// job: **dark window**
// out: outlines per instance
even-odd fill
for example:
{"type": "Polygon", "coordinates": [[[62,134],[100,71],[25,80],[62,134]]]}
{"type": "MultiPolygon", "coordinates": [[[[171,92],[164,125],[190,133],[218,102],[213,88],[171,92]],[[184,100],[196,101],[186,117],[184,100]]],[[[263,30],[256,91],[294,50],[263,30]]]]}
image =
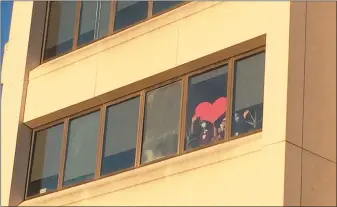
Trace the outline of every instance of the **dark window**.
{"type": "Polygon", "coordinates": [[[96,159],[97,143],[98,132],[99,126],[99,122],[100,112],[94,112],[87,115],[71,120],[69,124],[69,128],[67,144],[66,157],[65,167],[64,172],[63,185],[70,185],[90,179],[94,176],[96,159]]]}
{"type": "Polygon", "coordinates": [[[55,126],[36,132],[33,146],[33,151],[31,161],[31,169],[29,182],[27,192],[27,196],[31,196],[46,192],[58,189],[57,188],[59,172],[60,155],[62,142],[63,124],[60,124],[55,126]]]}
{"type": "Polygon", "coordinates": [[[94,40],[108,35],[109,26],[110,8],[111,3],[107,1],[82,1],[81,11],[80,22],[79,30],[78,45],[86,44],[94,40]]]}
{"type": "Polygon", "coordinates": [[[227,75],[228,73],[227,64],[217,69],[198,75],[194,76],[189,79],[188,99],[187,108],[185,149],[189,149],[198,147],[202,145],[206,145],[216,140],[223,140],[225,136],[225,127],[227,100],[227,75]]]}
{"type": "Polygon", "coordinates": [[[143,138],[142,155],[142,163],[148,162],[159,158],[177,153],[177,149],[179,125],[179,121],[181,104],[181,84],[182,83],[178,82],[173,84],[159,88],[147,93],[146,98],[146,102],[144,122],[143,138]]]}
{"type": "Polygon", "coordinates": [[[135,162],[136,141],[137,137],[138,126],[139,104],[139,97],[111,106],[107,108],[103,151],[103,155],[101,171],[101,175],[107,174],[129,168],[134,166],[135,162]]]}
{"type": "Polygon", "coordinates": [[[148,2],[146,1],[117,1],[116,11],[115,18],[114,31],[123,29],[147,18],[148,12],[148,2]]]}
{"type": "Polygon", "coordinates": [[[71,50],[73,46],[74,25],[75,25],[76,12],[77,2],[75,1],[54,1],[50,3],[49,20],[48,24],[46,41],[44,58],[45,60],[66,52],[71,50]]]}
{"type": "Polygon", "coordinates": [[[234,81],[233,105],[232,124],[232,136],[236,136],[245,133],[259,129],[262,129],[263,109],[264,80],[265,57],[265,53],[263,52],[241,59],[240,59],[235,62],[234,81]]]}
{"type": "Polygon", "coordinates": [[[97,37],[100,38],[107,36],[109,32],[109,27],[110,19],[111,2],[109,1],[100,1],[99,10],[100,11],[98,14],[98,25],[97,32],[98,30],[97,37]]]}
{"type": "Polygon", "coordinates": [[[95,35],[96,21],[97,20],[96,16],[98,1],[83,1],[81,7],[81,12],[79,30],[78,45],[81,45],[90,42],[95,39],[95,35]]]}
{"type": "Polygon", "coordinates": [[[153,15],[155,15],[171,8],[173,8],[177,6],[183,2],[184,1],[153,1],[153,15]]]}

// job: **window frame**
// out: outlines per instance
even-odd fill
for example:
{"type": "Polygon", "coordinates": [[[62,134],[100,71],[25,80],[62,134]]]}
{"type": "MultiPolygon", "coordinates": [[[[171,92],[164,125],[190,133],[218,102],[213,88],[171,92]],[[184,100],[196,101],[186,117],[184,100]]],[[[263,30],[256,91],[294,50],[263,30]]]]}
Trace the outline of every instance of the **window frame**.
{"type": "MultiPolygon", "coordinates": [[[[60,173],[61,161],[63,149],[64,132],[68,130],[65,130],[66,125],[65,124],[64,119],[62,119],[52,122],[49,123],[43,126],[33,129],[32,136],[30,144],[29,157],[29,162],[28,166],[26,183],[25,190],[25,197],[27,198],[28,190],[29,188],[28,187],[30,182],[32,170],[33,156],[35,147],[34,144],[36,140],[36,133],[40,131],[45,130],[52,127],[56,126],[60,124],[63,124],[63,130],[61,140],[62,138],[61,142],[60,157],[59,169],[58,174],[58,179],[59,181],[60,173]]],[[[51,191],[44,193],[38,194],[36,195],[47,194],[54,192],[55,192],[55,190],[51,190],[51,191]]],[[[34,195],[33,196],[29,196],[28,198],[33,198],[38,196],[34,195]]]]}
{"type": "Polygon", "coordinates": [[[98,148],[99,148],[97,153],[96,168],[95,177],[99,178],[103,178],[108,177],[112,175],[118,174],[123,172],[126,171],[134,169],[136,167],[137,155],[138,143],[140,138],[139,137],[139,130],[141,118],[141,113],[142,107],[141,109],[142,103],[142,99],[141,92],[137,92],[126,96],[116,100],[111,101],[102,105],[102,118],[100,128],[100,135],[99,139],[98,148]],[[139,97],[139,101],[138,118],[137,131],[136,144],[135,149],[136,147],[135,162],[134,166],[124,169],[108,173],[104,175],[101,175],[102,160],[103,156],[104,138],[105,129],[107,112],[107,108],[114,105],[117,105],[137,97],[139,97]]]}
{"type": "MultiPolygon", "coordinates": [[[[228,70],[227,75],[228,79],[227,80],[227,99],[229,100],[233,99],[229,95],[230,91],[234,89],[230,86],[232,85],[230,81],[230,64],[231,58],[227,58],[227,59],[222,60],[205,67],[187,74],[186,75],[186,80],[184,86],[184,97],[185,99],[183,103],[182,108],[184,110],[182,114],[183,118],[183,125],[179,126],[183,129],[180,135],[180,139],[184,139],[180,141],[181,146],[180,144],[181,149],[180,153],[185,154],[201,149],[225,142],[230,140],[229,139],[227,133],[228,129],[226,132],[224,139],[211,142],[205,145],[201,145],[195,148],[189,149],[184,150],[185,144],[185,134],[187,123],[186,119],[187,113],[187,103],[188,99],[189,83],[190,78],[194,77],[194,76],[203,74],[204,73],[209,72],[216,69],[217,68],[222,66],[227,65],[228,70]]],[[[230,124],[227,115],[229,113],[226,113],[226,127],[231,125],[230,124]]],[[[227,103],[226,110],[226,111],[231,110],[231,109],[227,103]]]]}
{"type": "Polygon", "coordinates": [[[110,0],[111,5],[110,6],[110,13],[108,33],[107,35],[93,40],[84,44],[78,45],[78,38],[80,26],[81,11],[82,5],[82,0],[76,0],[77,4],[75,16],[75,24],[73,30],[73,42],[72,49],[68,51],[58,54],[50,58],[45,59],[45,53],[46,45],[48,34],[48,30],[50,11],[50,6],[52,1],[47,1],[46,9],[46,13],[44,26],[43,33],[43,39],[41,52],[40,65],[50,61],[89,45],[106,38],[121,32],[156,17],[180,7],[186,4],[190,3],[190,1],[182,1],[181,3],[163,11],[153,15],[153,0],[147,0],[148,4],[148,9],[146,18],[133,24],[118,30],[114,30],[115,16],[116,16],[117,0],[110,0]]]}
{"type": "MultiPolygon", "coordinates": [[[[191,68],[178,75],[171,75],[164,80],[156,84],[145,87],[139,86],[134,92],[111,99],[95,106],[70,115],[65,115],[65,117],[33,129],[31,146],[30,147],[30,153],[25,193],[25,200],[31,199],[87,183],[139,168],[145,166],[160,162],[171,158],[183,155],[206,148],[254,134],[262,132],[262,128],[235,136],[231,136],[232,113],[233,103],[234,79],[235,62],[246,57],[261,53],[266,51],[265,42],[256,46],[246,46],[233,54],[225,55],[219,55],[212,59],[211,64],[199,67],[195,64],[191,64],[191,68]],[[223,65],[227,65],[228,70],[227,81],[227,96],[228,102],[226,111],[231,112],[226,114],[226,124],[227,130],[224,139],[215,141],[205,145],[190,149],[184,149],[185,143],[185,138],[187,105],[189,81],[189,78],[199,74],[211,71],[223,65]],[[181,83],[181,94],[180,99],[181,109],[179,119],[178,140],[177,153],[172,155],[156,159],[145,163],[141,163],[141,156],[143,139],[144,121],[146,102],[146,93],[156,89],[180,81],[181,83]],[[103,175],[100,175],[102,162],[104,135],[107,107],[124,102],[135,97],[140,97],[139,105],[137,135],[136,148],[135,163],[132,167],[103,175]],[[69,125],[70,120],[96,111],[100,112],[98,136],[97,138],[96,161],[95,176],[91,179],[67,186],[62,186],[65,166],[67,144],[69,125]],[[56,125],[63,122],[62,145],[59,172],[58,185],[56,190],[43,193],[27,197],[27,192],[31,168],[34,141],[36,132],[56,125]]],[[[241,44],[245,45],[245,43],[240,43],[241,44]]]]}
{"type": "Polygon", "coordinates": [[[97,163],[98,156],[97,154],[100,147],[99,144],[99,140],[101,136],[101,131],[102,119],[103,115],[105,117],[102,113],[102,106],[98,106],[96,107],[90,108],[72,116],[66,118],[64,122],[66,124],[63,137],[62,144],[61,158],[60,160],[61,164],[60,164],[62,168],[58,169],[60,170],[59,172],[58,189],[64,189],[75,186],[79,184],[90,182],[96,179],[97,163]],[[96,139],[97,139],[96,158],[95,168],[93,177],[84,181],[80,182],[70,185],[65,185],[63,186],[64,179],[64,175],[66,164],[67,146],[69,135],[69,128],[71,120],[73,120],[90,114],[95,112],[99,112],[99,116],[98,131],[96,139]]]}
{"type": "Polygon", "coordinates": [[[183,76],[179,77],[173,78],[162,83],[156,85],[152,87],[149,87],[142,92],[143,98],[142,96],[143,102],[143,104],[141,109],[142,111],[142,121],[141,119],[142,124],[138,126],[140,127],[139,131],[141,134],[139,139],[137,138],[137,144],[139,140],[139,145],[137,145],[136,152],[139,156],[137,160],[138,161],[138,165],[134,166],[136,167],[145,166],[171,158],[178,156],[180,152],[179,150],[182,131],[184,131],[181,126],[182,122],[182,116],[183,104],[182,99],[183,101],[183,95],[184,85],[183,76]],[[146,101],[146,95],[147,93],[165,86],[169,86],[169,85],[180,82],[181,82],[180,107],[181,106],[182,107],[180,111],[179,119],[178,136],[178,140],[177,153],[159,158],[143,163],[141,163],[141,157],[143,140],[144,122],[145,113],[146,101]]]}
{"type": "Polygon", "coordinates": [[[231,68],[230,81],[230,89],[231,87],[230,94],[231,92],[229,101],[230,100],[228,105],[230,105],[229,109],[230,109],[229,117],[226,118],[230,119],[229,123],[231,124],[225,127],[229,127],[227,131],[228,135],[226,136],[230,139],[227,141],[230,141],[254,134],[260,132],[262,132],[262,129],[259,129],[253,130],[249,132],[243,133],[236,136],[232,136],[231,134],[232,130],[232,118],[233,100],[234,82],[235,66],[235,62],[248,57],[251,56],[256,55],[260,53],[265,52],[265,47],[261,47],[254,50],[249,51],[245,53],[243,53],[232,58],[231,68]]]}

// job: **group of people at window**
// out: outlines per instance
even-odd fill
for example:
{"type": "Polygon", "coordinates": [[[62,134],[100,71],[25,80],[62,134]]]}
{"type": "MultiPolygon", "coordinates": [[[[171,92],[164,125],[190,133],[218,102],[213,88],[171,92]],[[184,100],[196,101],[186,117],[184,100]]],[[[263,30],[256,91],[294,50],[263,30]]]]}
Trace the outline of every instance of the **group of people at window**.
{"type": "MultiPolygon", "coordinates": [[[[189,149],[197,147],[203,145],[207,145],[213,142],[223,140],[225,137],[228,130],[226,121],[227,117],[226,116],[226,112],[218,117],[216,121],[212,122],[208,120],[203,119],[195,114],[192,116],[190,125],[186,135],[185,148],[189,149]]],[[[251,115],[253,110],[247,108],[240,112],[234,112],[232,120],[232,133],[231,131],[232,136],[236,136],[241,134],[246,133],[254,129],[259,127],[256,125],[251,124],[251,120],[255,118],[251,115]]],[[[262,123],[262,119],[257,122],[262,123]]]]}
{"type": "MultiPolygon", "coordinates": [[[[214,70],[191,77],[189,81],[189,85],[187,111],[187,122],[185,140],[185,149],[190,149],[198,147],[202,145],[207,145],[212,142],[222,140],[227,136],[233,137],[253,131],[262,128],[263,106],[263,90],[254,89],[254,85],[250,86],[249,82],[256,84],[255,77],[249,74],[244,78],[241,73],[239,75],[245,79],[236,80],[234,88],[232,100],[227,99],[227,89],[228,69],[226,64],[214,70]],[[226,111],[229,100],[233,102],[232,111],[226,111]],[[229,113],[231,113],[231,125],[229,126],[227,121],[229,113]],[[231,130],[229,135],[227,132],[229,131],[228,126],[231,130]],[[249,94],[243,91],[251,91],[249,94]]],[[[259,79],[264,78],[258,72],[259,79]]]]}

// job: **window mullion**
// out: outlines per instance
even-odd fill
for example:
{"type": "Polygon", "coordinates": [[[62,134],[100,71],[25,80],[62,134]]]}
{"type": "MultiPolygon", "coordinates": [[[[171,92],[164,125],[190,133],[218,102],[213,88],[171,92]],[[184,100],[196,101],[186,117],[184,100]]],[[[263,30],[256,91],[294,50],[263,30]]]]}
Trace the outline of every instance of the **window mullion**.
{"type": "Polygon", "coordinates": [[[65,122],[64,123],[63,133],[62,138],[62,144],[60,156],[61,156],[59,166],[59,172],[58,181],[57,190],[58,190],[62,189],[64,173],[65,166],[66,154],[67,144],[68,134],[69,122],[69,118],[66,118],[65,122]]]}
{"type": "Polygon", "coordinates": [[[136,167],[140,166],[141,160],[142,143],[143,137],[143,128],[144,122],[145,104],[145,91],[142,91],[140,95],[139,113],[138,120],[138,124],[136,148],[135,164],[135,168],[136,167]]]}
{"type": "Polygon", "coordinates": [[[115,18],[116,15],[117,1],[113,0],[112,2],[111,0],[110,15],[109,30],[109,32],[107,33],[111,34],[113,33],[115,18]]]}
{"type": "Polygon", "coordinates": [[[148,3],[148,19],[150,19],[152,17],[153,13],[153,0],[149,0],[148,3]]]}
{"type": "Polygon", "coordinates": [[[100,123],[99,128],[97,149],[96,160],[95,174],[95,178],[99,178],[100,176],[102,159],[103,147],[104,138],[104,134],[106,115],[106,108],[107,108],[105,104],[101,107],[100,123]]]}
{"type": "Polygon", "coordinates": [[[49,21],[50,11],[50,1],[47,1],[46,4],[46,12],[44,28],[42,47],[41,53],[41,57],[40,62],[43,63],[45,54],[45,50],[47,42],[47,33],[49,21]]]}
{"type": "Polygon", "coordinates": [[[226,128],[224,141],[229,141],[231,136],[232,122],[232,111],[233,97],[234,79],[234,58],[231,58],[229,61],[228,66],[227,85],[227,100],[226,119],[226,128]]]}
{"type": "Polygon", "coordinates": [[[34,147],[35,138],[36,130],[33,130],[30,143],[30,145],[29,160],[28,167],[26,180],[25,193],[25,197],[27,197],[28,193],[29,184],[32,170],[32,163],[33,159],[34,147]]]}
{"type": "Polygon", "coordinates": [[[75,50],[77,47],[78,38],[79,32],[79,28],[81,12],[82,1],[78,0],[77,3],[76,13],[74,29],[73,36],[73,45],[72,49],[75,50]]]}
{"type": "Polygon", "coordinates": [[[188,76],[184,76],[182,80],[182,86],[181,105],[181,111],[179,129],[179,137],[178,150],[178,154],[179,154],[183,153],[185,146],[186,127],[186,110],[187,106],[188,88],[188,76]]]}

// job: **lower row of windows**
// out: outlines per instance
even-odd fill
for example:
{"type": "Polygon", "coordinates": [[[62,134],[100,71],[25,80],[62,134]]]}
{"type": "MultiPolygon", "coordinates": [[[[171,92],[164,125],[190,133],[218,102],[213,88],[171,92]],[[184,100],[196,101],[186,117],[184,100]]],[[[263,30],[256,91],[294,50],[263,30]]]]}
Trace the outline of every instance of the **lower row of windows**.
{"type": "Polygon", "coordinates": [[[264,66],[265,52],[260,50],[255,53],[237,58],[235,57],[213,68],[208,68],[183,76],[175,82],[150,90],[144,90],[133,96],[120,102],[115,102],[111,105],[105,104],[101,108],[84,115],[65,118],[63,122],[34,132],[32,152],[31,153],[30,170],[26,196],[29,197],[43,193],[53,191],[98,177],[119,172],[128,169],[140,166],[146,163],[194,149],[223,141],[227,141],[250,132],[262,130],[264,81],[264,66]]]}

